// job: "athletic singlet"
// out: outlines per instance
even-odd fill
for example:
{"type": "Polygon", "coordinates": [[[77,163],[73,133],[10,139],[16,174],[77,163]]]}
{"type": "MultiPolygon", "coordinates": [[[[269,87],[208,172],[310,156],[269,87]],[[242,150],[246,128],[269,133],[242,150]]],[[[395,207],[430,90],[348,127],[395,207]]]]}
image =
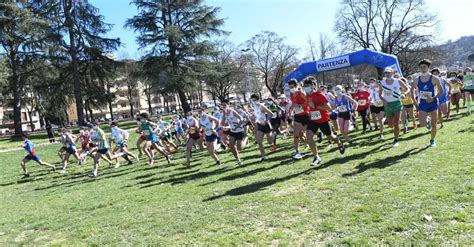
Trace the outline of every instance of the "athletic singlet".
{"type": "Polygon", "coordinates": [[[188,126],[189,132],[190,135],[194,135],[196,134],[198,130],[197,131],[197,126],[195,125],[197,125],[194,118],[193,117],[190,121],[190,119],[186,118],[186,125],[188,126]]]}
{"type": "Polygon", "coordinates": [[[443,89],[443,97],[447,97],[448,95],[448,90],[445,79],[440,77],[439,78],[439,79],[443,89]]]}
{"type": "Polygon", "coordinates": [[[385,79],[384,78],[381,83],[383,91],[383,96],[386,101],[390,103],[391,102],[399,101],[400,100],[401,92],[401,87],[398,79],[393,79],[393,83],[390,85],[389,86],[385,79]]]}
{"type": "Polygon", "coordinates": [[[371,105],[373,105],[379,107],[383,107],[383,103],[379,95],[379,91],[378,87],[376,88],[371,88],[370,91],[371,105]]]}
{"type": "Polygon", "coordinates": [[[337,109],[339,113],[346,112],[350,111],[351,108],[350,103],[346,98],[345,94],[344,96],[343,94],[341,98],[340,101],[336,95],[335,100],[337,108],[337,109]]]}
{"type": "Polygon", "coordinates": [[[435,87],[433,84],[432,79],[432,75],[431,75],[428,80],[429,81],[423,82],[421,81],[421,77],[418,77],[418,90],[420,97],[420,104],[422,105],[427,104],[431,104],[426,101],[426,99],[429,97],[434,97],[435,93],[435,87]]]}
{"type": "Polygon", "coordinates": [[[256,117],[256,122],[260,124],[263,124],[266,120],[266,115],[262,110],[262,105],[261,103],[257,103],[256,105],[252,107],[254,116],[256,117]]]}
{"type": "Polygon", "coordinates": [[[149,122],[142,122],[141,124],[141,128],[144,134],[144,135],[148,137],[153,135],[154,133],[154,131],[152,127],[149,122]]]}
{"type": "Polygon", "coordinates": [[[224,114],[224,117],[226,120],[230,125],[230,131],[234,133],[238,133],[243,131],[243,127],[240,124],[240,123],[239,119],[235,116],[233,111],[229,111],[229,114],[224,114]]]}
{"type": "Polygon", "coordinates": [[[212,136],[210,135],[214,134],[215,124],[213,121],[211,121],[207,115],[204,115],[204,120],[202,116],[199,120],[200,124],[200,125],[203,129],[206,135],[207,136],[212,136]]]}
{"type": "Polygon", "coordinates": [[[300,90],[298,90],[295,97],[293,94],[290,94],[290,99],[292,103],[294,106],[294,115],[303,115],[307,114],[308,110],[308,106],[306,104],[306,100],[304,96],[303,97],[303,92],[300,90]]]}
{"type": "Polygon", "coordinates": [[[462,85],[460,81],[456,78],[457,79],[453,79],[451,80],[452,88],[452,92],[453,94],[460,93],[462,85]]]}
{"type": "Polygon", "coordinates": [[[236,108],[237,114],[238,112],[240,116],[241,115],[242,118],[244,122],[245,122],[249,121],[249,117],[247,112],[246,112],[242,109],[238,108],[237,110],[236,108]]]}

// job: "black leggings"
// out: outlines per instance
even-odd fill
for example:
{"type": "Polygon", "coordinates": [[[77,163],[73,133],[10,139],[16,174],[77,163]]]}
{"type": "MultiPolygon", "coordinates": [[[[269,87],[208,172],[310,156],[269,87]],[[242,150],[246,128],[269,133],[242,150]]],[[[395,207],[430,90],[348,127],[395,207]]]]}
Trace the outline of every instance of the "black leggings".
{"type": "Polygon", "coordinates": [[[366,108],[367,109],[359,110],[358,112],[361,117],[363,126],[363,131],[366,131],[367,125],[370,125],[370,123],[368,119],[368,109],[366,108]]]}

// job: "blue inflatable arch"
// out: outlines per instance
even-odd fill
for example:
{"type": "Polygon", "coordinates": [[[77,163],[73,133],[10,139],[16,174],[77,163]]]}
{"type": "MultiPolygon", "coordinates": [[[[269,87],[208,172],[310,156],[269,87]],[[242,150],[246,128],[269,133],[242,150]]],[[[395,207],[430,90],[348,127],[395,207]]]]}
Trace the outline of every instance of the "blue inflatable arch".
{"type": "Polygon", "coordinates": [[[285,77],[285,94],[287,89],[287,83],[291,78],[300,81],[309,75],[346,68],[363,64],[368,64],[380,68],[391,67],[395,71],[402,75],[400,67],[396,56],[379,52],[369,49],[365,49],[337,57],[303,63],[292,72],[285,77]]]}

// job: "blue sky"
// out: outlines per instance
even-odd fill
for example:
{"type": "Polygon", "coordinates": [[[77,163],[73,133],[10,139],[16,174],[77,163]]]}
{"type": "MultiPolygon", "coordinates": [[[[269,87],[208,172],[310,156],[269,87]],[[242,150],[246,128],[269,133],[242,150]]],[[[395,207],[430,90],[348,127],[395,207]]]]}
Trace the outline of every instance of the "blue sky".
{"type": "MultiPolygon", "coordinates": [[[[244,42],[259,32],[267,30],[273,31],[286,38],[287,43],[300,48],[300,55],[306,54],[308,37],[312,36],[316,41],[320,33],[324,33],[336,39],[333,29],[336,13],[340,5],[340,0],[206,0],[206,4],[221,8],[220,17],[225,19],[224,30],[232,32],[228,39],[237,44],[244,42]]],[[[462,36],[474,35],[472,15],[474,14],[474,0],[425,0],[429,10],[437,13],[441,21],[437,42],[444,42],[450,39],[456,39],[462,36]]],[[[113,29],[108,35],[112,37],[119,37],[124,44],[119,50],[118,57],[128,56],[134,58],[139,58],[141,53],[135,42],[136,35],[133,31],[123,28],[126,19],[131,17],[137,13],[136,8],[129,4],[130,0],[89,0],[89,2],[100,9],[101,14],[105,16],[105,21],[114,25],[113,29]]]]}

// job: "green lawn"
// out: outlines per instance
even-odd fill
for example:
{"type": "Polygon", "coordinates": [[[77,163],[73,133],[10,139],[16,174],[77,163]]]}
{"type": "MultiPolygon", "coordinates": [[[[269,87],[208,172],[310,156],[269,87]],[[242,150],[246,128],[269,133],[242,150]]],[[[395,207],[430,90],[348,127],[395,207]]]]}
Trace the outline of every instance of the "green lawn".
{"type": "MultiPolygon", "coordinates": [[[[22,181],[19,162],[25,154],[21,151],[0,154],[0,196],[0,245],[37,245],[54,244],[67,245],[102,244],[123,245],[156,244],[164,245],[256,245],[375,244],[449,244],[472,245],[474,233],[474,168],[473,164],[474,116],[455,115],[439,132],[437,148],[427,148],[429,137],[424,127],[402,136],[399,148],[390,148],[391,131],[387,130],[384,141],[379,140],[375,131],[362,136],[359,131],[351,134],[355,142],[343,156],[336,149],[328,150],[326,141],[319,145],[323,161],[320,166],[313,168],[308,165],[312,159],[308,154],[304,160],[296,162],[291,159],[291,139],[280,141],[278,152],[270,155],[268,163],[260,163],[255,145],[251,145],[243,154],[243,164],[237,168],[230,154],[220,154],[224,165],[216,167],[206,152],[195,152],[192,169],[183,167],[183,151],[174,155],[170,167],[161,158],[156,168],[147,168],[145,161],[115,169],[103,166],[97,179],[87,177],[91,170],[91,159],[81,168],[71,165],[67,175],[52,174],[30,163],[32,177],[22,181]],[[424,215],[431,216],[431,221],[424,220],[424,215]]],[[[37,148],[43,160],[59,163],[56,153],[58,144],[37,148]]]]}

